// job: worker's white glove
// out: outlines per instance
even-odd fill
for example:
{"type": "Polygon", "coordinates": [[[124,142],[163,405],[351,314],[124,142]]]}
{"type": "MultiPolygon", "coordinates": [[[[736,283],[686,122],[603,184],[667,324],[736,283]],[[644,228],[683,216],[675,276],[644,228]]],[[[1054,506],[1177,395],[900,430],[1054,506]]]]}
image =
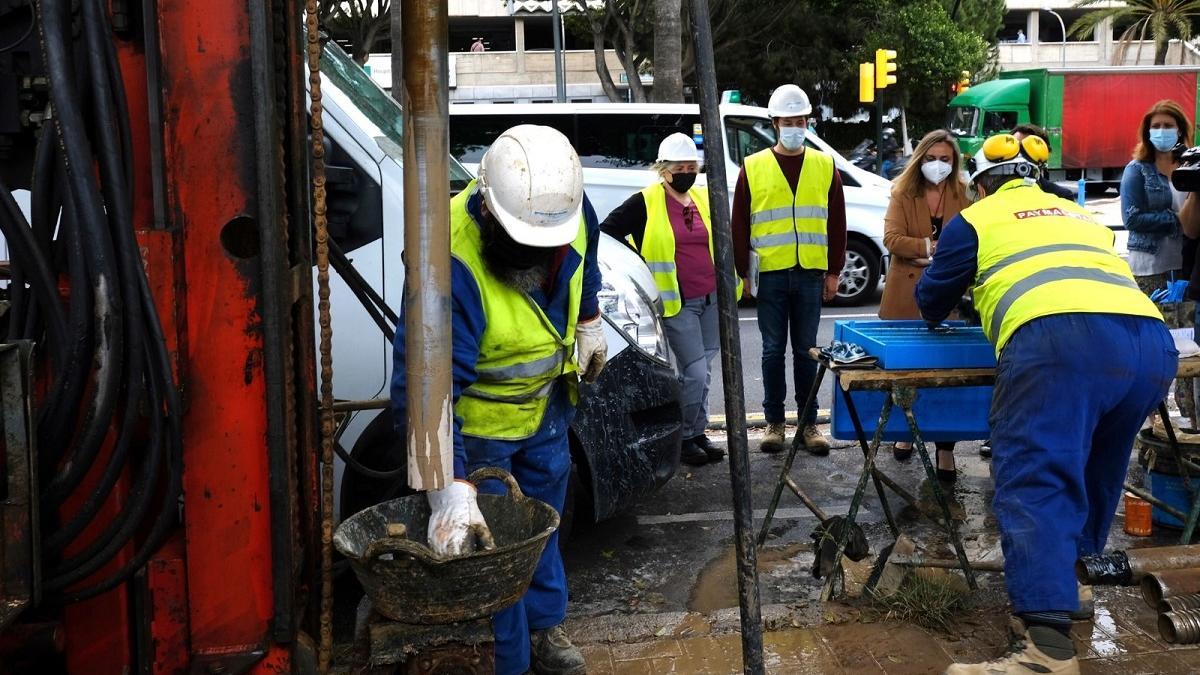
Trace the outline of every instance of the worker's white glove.
{"type": "Polygon", "coordinates": [[[602,317],[598,313],[595,318],[577,324],[575,333],[579,367],[583,379],[590,383],[594,382],[601,372],[606,362],[607,346],[602,324],[602,317]]]}
{"type": "Polygon", "coordinates": [[[468,554],[479,548],[490,550],[495,548],[493,537],[477,505],[477,489],[468,482],[456,480],[446,488],[427,492],[427,498],[432,511],[427,532],[428,541],[435,554],[444,557],[468,554]]]}

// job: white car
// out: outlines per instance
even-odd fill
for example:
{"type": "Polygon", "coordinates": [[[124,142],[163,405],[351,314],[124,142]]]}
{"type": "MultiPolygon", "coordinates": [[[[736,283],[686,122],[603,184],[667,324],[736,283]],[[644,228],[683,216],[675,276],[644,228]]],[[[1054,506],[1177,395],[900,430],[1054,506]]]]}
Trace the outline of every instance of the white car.
{"type": "MultiPolygon", "coordinates": [[[[657,179],[649,169],[654,160],[659,142],[670,133],[681,132],[693,137],[703,155],[704,137],[697,104],[540,103],[536,104],[455,104],[450,106],[451,126],[450,131],[451,153],[472,171],[485,151],[499,134],[511,126],[524,123],[550,126],[563,132],[574,144],[583,165],[586,190],[601,219],[631,195],[657,179]]],[[[846,261],[838,293],[841,304],[860,304],[870,300],[884,271],[883,219],[890,197],[891,181],[856,167],[811,132],[807,136],[807,144],[832,156],[842,179],[846,203],[848,236],[846,261]]],[[[720,109],[724,124],[727,155],[724,159],[731,198],[744,156],[775,145],[775,134],[765,108],[737,105],[722,105],[720,109]]]]}

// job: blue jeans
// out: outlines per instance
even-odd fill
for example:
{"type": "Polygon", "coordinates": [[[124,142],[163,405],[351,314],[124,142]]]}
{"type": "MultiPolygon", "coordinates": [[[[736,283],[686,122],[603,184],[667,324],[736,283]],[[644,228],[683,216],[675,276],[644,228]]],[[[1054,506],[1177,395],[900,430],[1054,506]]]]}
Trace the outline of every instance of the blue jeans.
{"type": "Polygon", "coordinates": [[[704,434],[708,421],[708,399],[712,360],[719,350],[718,306],[715,292],[685,301],[679,313],[664,320],[666,334],[673,353],[678,361],[682,376],[681,402],[683,422],[683,438],[688,439],[704,434]]]}
{"type": "MultiPolygon", "coordinates": [[[[539,429],[532,437],[518,441],[491,440],[464,436],[468,473],[482,467],[498,467],[512,473],[524,495],[551,505],[561,516],[566,496],[571,463],[567,430],[575,413],[562,386],[556,386],[539,429]]],[[[495,640],[496,674],[501,675],[520,675],[530,669],[530,631],[547,629],[562,623],[566,616],[567,594],[566,575],[558,545],[558,531],[548,538],[526,594],[515,604],[493,616],[493,628],[495,640]]],[[[480,486],[480,492],[494,494],[506,492],[502,483],[488,480],[480,486]]]]}
{"type": "MultiPolygon", "coordinates": [[[[810,390],[817,371],[817,364],[807,356],[808,350],[815,346],[821,313],[825,271],[794,268],[787,270],[760,273],[757,300],[758,325],[762,336],[762,365],[764,389],[764,411],[767,423],[781,423],[785,421],[784,403],[787,393],[785,369],[785,352],[789,335],[792,347],[795,395],[798,407],[802,405],[810,390]]],[[[815,397],[808,411],[798,411],[802,425],[815,424],[817,412],[817,403],[815,397]]]]}
{"type": "Polygon", "coordinates": [[[1151,318],[1105,314],[1061,314],[1034,319],[1017,330],[1000,356],[990,415],[995,491],[993,506],[1001,536],[1007,588],[1015,613],[1076,610],[1078,606],[1074,563],[1080,555],[1102,553],[1123,488],[1133,441],[1146,417],[1166,395],[1177,368],[1177,352],[1163,322],[1151,318]]]}

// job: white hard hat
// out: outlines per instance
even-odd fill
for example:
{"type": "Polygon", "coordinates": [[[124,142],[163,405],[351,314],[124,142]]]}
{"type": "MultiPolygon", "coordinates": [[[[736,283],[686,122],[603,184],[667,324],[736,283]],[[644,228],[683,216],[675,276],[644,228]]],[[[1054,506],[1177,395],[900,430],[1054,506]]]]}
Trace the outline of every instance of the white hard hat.
{"type": "Polygon", "coordinates": [[[517,125],[501,134],[482,157],[479,167],[479,181],[480,191],[489,210],[512,239],[520,244],[535,247],[557,247],[571,242],[578,235],[583,193],[583,179],[580,161],[574,148],[562,133],[550,127],[534,125],[517,125]]]}
{"type": "Polygon", "coordinates": [[[656,161],[683,162],[699,162],[699,157],[694,139],[682,133],[676,132],[663,139],[659,146],[656,161]]]}
{"type": "Polygon", "coordinates": [[[771,118],[807,116],[813,111],[808,96],[799,86],[792,84],[786,84],[775,89],[768,102],[768,113],[771,118]]]}

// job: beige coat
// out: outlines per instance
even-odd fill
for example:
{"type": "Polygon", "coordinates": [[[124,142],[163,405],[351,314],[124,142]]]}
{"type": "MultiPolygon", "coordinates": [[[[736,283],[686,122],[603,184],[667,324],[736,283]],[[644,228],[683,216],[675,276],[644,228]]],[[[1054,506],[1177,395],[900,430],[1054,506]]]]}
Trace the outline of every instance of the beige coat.
{"type": "MultiPolygon", "coordinates": [[[[929,255],[934,243],[930,240],[932,232],[929,209],[923,196],[915,197],[893,193],[884,220],[884,244],[891,257],[879,313],[880,319],[919,319],[920,315],[914,296],[914,289],[928,263],[929,255]]],[[[970,203],[964,197],[960,202],[947,190],[943,207],[943,227],[970,203]]]]}

